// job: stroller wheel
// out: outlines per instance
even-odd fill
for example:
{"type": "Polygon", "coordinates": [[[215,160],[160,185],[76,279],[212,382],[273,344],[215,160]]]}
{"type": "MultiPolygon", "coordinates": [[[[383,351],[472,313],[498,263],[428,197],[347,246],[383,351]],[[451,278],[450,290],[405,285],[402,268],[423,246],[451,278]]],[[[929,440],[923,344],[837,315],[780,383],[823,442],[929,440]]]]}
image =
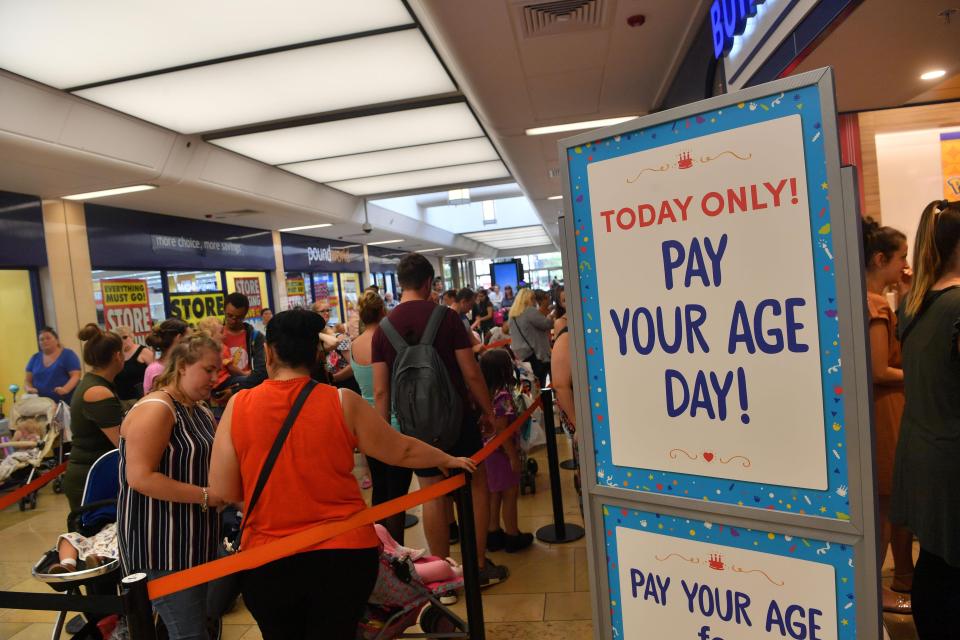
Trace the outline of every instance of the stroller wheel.
{"type": "Polygon", "coordinates": [[[536,475],[539,469],[538,464],[536,460],[532,458],[528,458],[527,463],[527,471],[532,475],[536,475]]]}
{"type": "Polygon", "coordinates": [[[53,481],[52,486],[53,492],[57,494],[63,493],[63,485],[62,478],[58,478],[53,481]]]}
{"type": "Polygon", "coordinates": [[[464,629],[460,629],[454,620],[449,616],[445,610],[430,603],[423,611],[420,618],[419,624],[424,633],[428,634],[439,633],[452,633],[458,631],[465,631],[464,629]]]}
{"type": "Polygon", "coordinates": [[[28,504],[28,497],[25,497],[20,499],[19,504],[19,509],[22,513],[22,511],[26,511],[28,504]]]}

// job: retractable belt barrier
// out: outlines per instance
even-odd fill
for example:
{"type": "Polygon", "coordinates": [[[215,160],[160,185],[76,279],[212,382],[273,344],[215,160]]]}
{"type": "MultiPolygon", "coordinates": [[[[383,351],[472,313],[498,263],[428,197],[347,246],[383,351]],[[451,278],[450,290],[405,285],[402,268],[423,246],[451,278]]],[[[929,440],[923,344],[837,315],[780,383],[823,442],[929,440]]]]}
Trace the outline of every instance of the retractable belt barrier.
{"type": "Polygon", "coordinates": [[[46,473],[29,483],[7,494],[0,498],[0,511],[16,503],[22,498],[36,491],[65,472],[68,462],[63,462],[46,473]]]}
{"type": "MultiPolygon", "coordinates": [[[[214,580],[230,574],[259,567],[271,562],[294,554],[306,548],[361,526],[368,525],[449,493],[465,485],[465,475],[456,475],[431,486],[390,501],[365,509],[342,521],[324,523],[276,541],[149,581],[148,593],[151,600],[214,580]]],[[[542,395],[520,416],[471,458],[478,464],[483,461],[513,435],[541,404],[542,395]]]]}
{"type": "Polygon", "coordinates": [[[498,341],[492,342],[486,345],[483,345],[481,351],[485,351],[498,348],[504,347],[510,345],[512,341],[509,337],[498,341]]]}

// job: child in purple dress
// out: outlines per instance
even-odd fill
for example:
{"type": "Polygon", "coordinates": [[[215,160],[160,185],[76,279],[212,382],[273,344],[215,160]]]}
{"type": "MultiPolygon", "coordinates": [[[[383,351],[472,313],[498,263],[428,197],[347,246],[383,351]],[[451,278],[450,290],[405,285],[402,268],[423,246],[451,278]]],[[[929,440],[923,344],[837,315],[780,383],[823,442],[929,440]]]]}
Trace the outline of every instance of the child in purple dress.
{"type": "MultiPolygon", "coordinates": [[[[520,532],[518,528],[518,501],[520,473],[519,437],[515,434],[486,459],[487,482],[490,493],[490,513],[487,546],[489,551],[506,550],[509,554],[530,546],[533,541],[533,534],[520,532]],[[499,527],[502,515],[503,528],[499,527]]],[[[480,359],[480,367],[493,400],[493,408],[498,417],[506,417],[508,423],[512,422],[519,413],[513,398],[513,391],[517,385],[513,360],[509,352],[503,349],[494,349],[485,352],[480,359]]]]}

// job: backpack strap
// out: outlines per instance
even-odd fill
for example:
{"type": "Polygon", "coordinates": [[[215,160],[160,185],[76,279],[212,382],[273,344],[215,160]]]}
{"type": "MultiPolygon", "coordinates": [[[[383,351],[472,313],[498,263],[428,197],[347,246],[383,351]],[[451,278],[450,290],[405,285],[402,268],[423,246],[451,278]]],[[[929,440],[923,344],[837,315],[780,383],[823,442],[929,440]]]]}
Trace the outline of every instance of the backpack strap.
{"type": "Polygon", "coordinates": [[[398,357],[399,357],[401,353],[407,349],[409,345],[406,341],[391,324],[388,318],[385,318],[381,321],[379,326],[395,350],[398,357]]]}
{"type": "Polygon", "coordinates": [[[443,305],[438,305],[432,312],[419,344],[424,345],[432,345],[447,311],[447,307],[443,305]]]}

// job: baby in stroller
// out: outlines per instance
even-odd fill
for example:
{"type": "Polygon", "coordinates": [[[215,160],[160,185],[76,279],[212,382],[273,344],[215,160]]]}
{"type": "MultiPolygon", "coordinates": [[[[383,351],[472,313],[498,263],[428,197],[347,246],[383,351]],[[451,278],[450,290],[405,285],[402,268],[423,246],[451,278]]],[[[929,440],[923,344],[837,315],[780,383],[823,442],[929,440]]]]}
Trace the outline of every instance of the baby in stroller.
{"type": "Polygon", "coordinates": [[[90,569],[99,566],[119,557],[118,553],[116,523],[109,523],[93,536],[86,537],[76,532],[65,533],[59,537],[57,547],[59,562],[48,567],[47,572],[51,574],[63,574],[75,572],[78,566],[78,560],[84,563],[85,568],[90,569]]]}

